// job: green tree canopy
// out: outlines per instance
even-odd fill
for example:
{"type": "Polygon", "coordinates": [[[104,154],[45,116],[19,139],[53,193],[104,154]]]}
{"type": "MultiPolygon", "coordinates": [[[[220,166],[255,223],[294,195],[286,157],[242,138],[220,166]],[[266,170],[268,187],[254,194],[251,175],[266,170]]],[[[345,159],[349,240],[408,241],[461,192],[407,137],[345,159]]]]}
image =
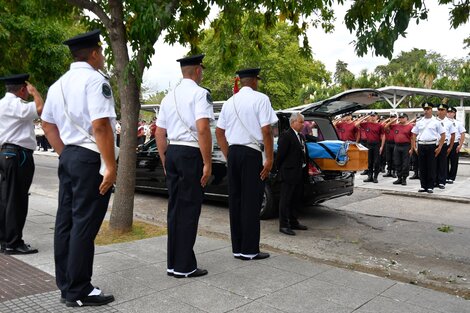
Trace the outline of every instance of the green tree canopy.
{"type": "MultiPolygon", "coordinates": [[[[269,96],[274,108],[279,109],[299,105],[302,86],[313,81],[320,83],[329,83],[330,75],[326,70],[324,65],[301,52],[297,37],[293,31],[292,27],[283,22],[279,23],[273,28],[269,30],[262,28],[257,29],[256,41],[253,45],[252,33],[253,29],[245,16],[241,31],[237,33],[224,35],[224,43],[230,46],[235,41],[240,48],[236,56],[224,67],[223,54],[219,53],[220,49],[220,39],[213,29],[205,31],[204,38],[200,46],[206,54],[204,61],[206,67],[203,84],[211,89],[213,100],[227,100],[233,93],[235,71],[242,68],[255,67],[261,67],[262,81],[260,85],[260,90],[269,96]]],[[[258,15],[260,22],[264,19],[264,15],[258,15]]]]}
{"type": "Polygon", "coordinates": [[[42,93],[67,69],[70,62],[70,54],[62,42],[69,35],[81,28],[76,19],[78,13],[70,6],[64,5],[63,1],[55,0],[48,1],[44,0],[0,0],[0,60],[0,76],[27,72],[31,74],[31,81],[42,93]]]}

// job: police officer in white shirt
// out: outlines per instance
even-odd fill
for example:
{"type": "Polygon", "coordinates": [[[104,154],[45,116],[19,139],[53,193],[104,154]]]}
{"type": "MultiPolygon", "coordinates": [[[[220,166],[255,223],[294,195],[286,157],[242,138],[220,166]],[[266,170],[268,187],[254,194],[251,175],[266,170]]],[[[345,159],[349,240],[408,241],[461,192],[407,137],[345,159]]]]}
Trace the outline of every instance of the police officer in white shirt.
{"type": "Polygon", "coordinates": [[[59,155],[59,205],[56,217],[54,244],[56,283],[61,292],[61,301],[70,307],[79,306],[94,306],[103,305],[114,301],[113,295],[105,295],[91,284],[91,277],[93,269],[94,242],[107,210],[113,184],[116,180],[117,168],[114,151],[114,133],[115,117],[114,101],[108,78],[98,71],[104,68],[104,59],[100,39],[100,31],[96,30],[71,38],[63,43],[69,46],[74,61],[70,66],[70,70],[50,87],[42,116],[44,131],[51,145],[59,155]],[[103,176],[99,173],[100,167],[100,154],[106,166],[103,176]]]}
{"type": "Polygon", "coordinates": [[[436,169],[436,159],[441,150],[445,140],[445,129],[441,124],[432,114],[432,104],[427,102],[421,104],[424,111],[424,117],[418,121],[412,129],[411,146],[418,154],[419,162],[419,170],[421,189],[417,192],[422,192],[433,193],[435,183],[436,169]]]}
{"type": "Polygon", "coordinates": [[[448,171],[447,184],[451,184],[455,181],[458,167],[459,158],[459,154],[464,142],[466,130],[463,124],[459,121],[455,119],[455,116],[457,111],[455,107],[449,107],[447,111],[447,118],[454,123],[457,130],[453,147],[448,157],[449,169],[448,171]]]}
{"type": "Polygon", "coordinates": [[[273,137],[271,124],[278,120],[276,115],[271,106],[269,98],[264,94],[257,91],[258,85],[260,68],[251,68],[237,71],[242,87],[239,92],[234,95],[224,103],[217,123],[216,134],[218,143],[227,160],[228,170],[229,204],[232,247],[232,251],[235,258],[246,260],[267,258],[270,254],[259,251],[260,229],[260,212],[264,191],[264,181],[268,176],[273,165],[273,137]],[[265,154],[264,165],[262,154],[263,149],[265,154]]]}
{"type": "Polygon", "coordinates": [[[159,154],[166,173],[166,180],[169,194],[167,222],[168,227],[167,262],[167,275],[177,278],[205,276],[209,271],[197,267],[197,262],[193,248],[195,243],[204,190],[212,171],[211,155],[212,149],[212,139],[210,129],[210,121],[214,119],[213,107],[209,92],[205,89],[199,86],[202,80],[204,67],[202,63],[204,54],[184,58],[177,60],[180,64],[183,77],[181,83],[162,100],[157,121],[156,137],[159,154]]]}
{"type": "Polygon", "coordinates": [[[36,142],[33,121],[40,116],[43,108],[43,99],[34,86],[27,82],[29,74],[19,74],[1,78],[6,86],[6,94],[0,101],[0,232],[1,253],[9,254],[26,254],[37,253],[38,250],[25,243],[22,237],[28,209],[28,194],[33,178],[35,167],[33,157],[33,152],[36,148],[36,142]],[[33,96],[35,102],[27,102],[29,95],[33,96]]]}
{"type": "Polygon", "coordinates": [[[455,139],[455,135],[457,130],[453,122],[447,118],[447,112],[448,106],[445,104],[439,104],[438,109],[438,114],[436,118],[441,124],[444,128],[446,133],[446,137],[441,151],[437,157],[437,162],[436,175],[435,186],[441,189],[445,189],[446,182],[448,173],[448,156],[451,152],[454,144],[455,139]]]}

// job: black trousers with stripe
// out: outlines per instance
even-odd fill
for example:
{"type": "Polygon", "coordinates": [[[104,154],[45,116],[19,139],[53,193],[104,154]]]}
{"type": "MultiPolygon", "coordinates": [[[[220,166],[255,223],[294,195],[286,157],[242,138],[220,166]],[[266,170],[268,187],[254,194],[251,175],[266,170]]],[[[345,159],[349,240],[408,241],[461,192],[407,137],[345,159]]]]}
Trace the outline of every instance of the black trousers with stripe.
{"type": "Polygon", "coordinates": [[[248,147],[240,145],[232,145],[229,147],[228,160],[229,203],[231,233],[232,249],[233,253],[250,254],[255,254],[259,253],[260,230],[260,213],[264,190],[264,183],[260,178],[260,174],[263,167],[262,162],[262,156],[260,152],[248,147]]]}
{"type": "Polygon", "coordinates": [[[35,168],[32,150],[12,146],[8,145],[0,150],[0,242],[6,248],[14,248],[23,244],[23,231],[28,211],[29,198],[28,194],[33,178],[35,168]]]}
{"type": "Polygon", "coordinates": [[[436,160],[436,174],[435,185],[441,184],[445,186],[447,178],[448,170],[448,165],[447,154],[448,144],[443,144],[442,148],[436,160]]]}
{"type": "Polygon", "coordinates": [[[453,145],[452,149],[448,157],[448,174],[447,179],[453,180],[453,182],[456,178],[458,168],[459,156],[459,155],[456,150],[459,144],[459,142],[455,142],[453,145]]]}
{"type": "Polygon", "coordinates": [[[66,146],[60,156],[59,161],[59,205],[56,218],[54,241],[54,253],[56,272],[56,283],[66,301],[75,301],[88,295],[94,288],[91,283],[95,247],[94,240],[100,228],[108,207],[111,191],[110,189],[105,195],[100,195],[99,188],[103,178],[99,173],[100,163],[100,154],[85,148],[76,146],[66,146]]]}
{"type": "Polygon", "coordinates": [[[167,220],[168,228],[167,259],[167,268],[179,273],[188,273],[194,271],[197,267],[197,262],[193,248],[196,240],[198,224],[203,198],[203,189],[200,183],[203,171],[203,161],[199,148],[176,145],[171,145],[167,148],[165,165],[166,173],[166,180],[169,194],[167,220]]]}
{"type": "Polygon", "coordinates": [[[436,172],[436,160],[435,153],[436,145],[434,144],[425,145],[421,144],[418,144],[419,171],[420,178],[421,188],[428,189],[433,189],[434,187],[436,172]]]}

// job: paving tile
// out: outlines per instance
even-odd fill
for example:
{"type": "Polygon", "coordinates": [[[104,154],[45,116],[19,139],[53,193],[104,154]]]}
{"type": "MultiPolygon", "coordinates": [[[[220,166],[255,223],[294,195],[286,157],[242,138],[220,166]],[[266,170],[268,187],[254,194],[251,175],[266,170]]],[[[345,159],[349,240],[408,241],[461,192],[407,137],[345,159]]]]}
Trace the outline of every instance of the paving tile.
{"type": "Polygon", "coordinates": [[[229,252],[228,249],[223,249],[215,250],[199,254],[196,256],[197,258],[198,267],[209,270],[209,275],[214,275],[249,265],[249,262],[242,262],[239,260],[234,258],[231,252],[231,247],[229,252]]]}
{"type": "Polygon", "coordinates": [[[296,309],[303,310],[314,307],[320,300],[334,303],[340,306],[355,309],[374,298],[376,294],[361,290],[358,290],[342,286],[335,285],[328,282],[318,280],[314,277],[303,281],[291,286],[287,287],[268,295],[260,300],[264,303],[281,309],[282,310],[291,311],[292,302],[296,302],[296,309]],[[302,294],[302,301],[292,301],[292,299],[297,299],[302,294]]]}
{"type": "Polygon", "coordinates": [[[325,281],[337,285],[359,290],[363,290],[369,292],[374,293],[378,295],[392,286],[396,284],[396,281],[391,280],[364,273],[343,269],[339,268],[335,268],[331,267],[329,270],[319,274],[315,276],[315,279],[325,281]]]}
{"type": "Polygon", "coordinates": [[[115,251],[138,259],[144,262],[149,263],[155,263],[167,260],[166,238],[158,237],[148,239],[125,243],[117,244],[108,247],[115,251]]]}
{"type": "Polygon", "coordinates": [[[70,308],[59,302],[60,295],[60,291],[52,291],[54,292],[43,293],[7,301],[0,304],[0,312],[5,313],[71,313],[81,312],[89,313],[87,312],[100,313],[119,313],[120,311],[108,305],[97,307],[70,308]]]}
{"type": "Polygon", "coordinates": [[[231,245],[229,241],[219,239],[215,239],[201,236],[197,236],[195,245],[194,249],[196,254],[212,251],[224,248],[231,247],[231,245]]]}
{"type": "Polygon", "coordinates": [[[428,308],[425,308],[410,304],[397,300],[393,300],[389,298],[378,296],[380,297],[375,298],[358,309],[353,313],[378,313],[376,312],[385,313],[436,313],[440,311],[435,311],[428,308]]]}
{"type": "Polygon", "coordinates": [[[229,311],[250,302],[250,300],[244,297],[235,294],[226,290],[220,289],[203,282],[195,280],[193,280],[189,283],[176,288],[168,289],[159,293],[159,295],[169,296],[174,298],[176,302],[182,302],[210,313],[221,313],[229,311]]]}
{"type": "Polygon", "coordinates": [[[157,293],[126,302],[115,307],[117,309],[121,312],[126,313],[142,313],[146,312],[153,313],[206,313],[206,312],[182,302],[177,301],[173,298],[168,296],[160,295],[157,293]]]}
{"type": "Polygon", "coordinates": [[[215,275],[209,275],[201,277],[201,280],[215,286],[235,293],[239,295],[244,296],[250,299],[255,299],[296,283],[305,279],[308,277],[294,273],[281,270],[261,264],[254,264],[258,261],[244,261],[238,260],[241,262],[252,262],[249,266],[238,268],[231,271],[215,275]]]}
{"type": "Polygon", "coordinates": [[[160,263],[152,264],[141,267],[125,270],[116,273],[127,279],[132,280],[147,288],[157,291],[168,289],[177,286],[189,283],[192,280],[181,279],[177,279],[166,274],[166,262],[162,262],[160,263]]]}
{"type": "Polygon", "coordinates": [[[383,293],[382,295],[389,298],[402,301],[407,303],[416,305],[425,308],[434,310],[439,312],[456,313],[470,312],[470,301],[466,300],[447,294],[417,286],[401,283],[397,283],[397,284],[383,293]]]}
{"type": "Polygon", "coordinates": [[[100,275],[115,272],[122,271],[127,269],[136,268],[148,265],[149,264],[138,259],[121,253],[115,252],[109,252],[95,255],[94,260],[94,275],[100,275]]]}
{"type": "Polygon", "coordinates": [[[112,273],[108,274],[95,276],[92,279],[92,284],[100,288],[106,294],[111,294],[115,296],[115,301],[109,305],[115,306],[121,303],[137,298],[148,295],[154,292],[154,291],[143,284],[119,275],[116,273],[112,273]]]}
{"type": "Polygon", "coordinates": [[[30,265],[25,263],[14,257],[8,255],[0,254],[0,271],[1,275],[0,280],[0,302],[35,294],[51,291],[57,289],[54,277],[30,265]]]}
{"type": "Polygon", "coordinates": [[[238,313],[282,313],[287,311],[282,311],[276,308],[271,307],[263,303],[259,300],[255,300],[234,310],[229,312],[238,313]]]}
{"type": "Polygon", "coordinates": [[[312,277],[319,274],[329,270],[333,267],[331,267],[323,264],[315,263],[295,257],[281,254],[282,255],[272,256],[264,260],[261,260],[260,263],[268,265],[275,268],[292,272],[303,275],[303,276],[312,277]]]}

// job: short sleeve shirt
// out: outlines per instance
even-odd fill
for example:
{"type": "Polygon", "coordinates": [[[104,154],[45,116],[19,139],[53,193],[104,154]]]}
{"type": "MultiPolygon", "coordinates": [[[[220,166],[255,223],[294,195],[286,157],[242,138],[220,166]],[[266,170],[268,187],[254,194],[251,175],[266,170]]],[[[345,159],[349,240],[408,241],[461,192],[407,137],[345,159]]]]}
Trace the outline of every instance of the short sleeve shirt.
{"type": "Polygon", "coordinates": [[[92,142],[86,136],[81,133],[73,123],[77,124],[91,135],[93,135],[92,126],[92,121],[103,118],[109,118],[113,133],[115,132],[116,119],[115,106],[111,88],[108,79],[93,68],[92,66],[85,62],[75,62],[70,65],[70,70],[66,73],[50,87],[41,118],[45,121],[57,125],[61,139],[65,145],[77,145],[92,142]],[[67,118],[64,109],[64,98],[66,103],[66,108],[72,121],[67,118]]]}
{"type": "Polygon", "coordinates": [[[19,145],[20,146],[31,150],[35,150],[36,144],[33,121],[39,117],[37,113],[35,102],[26,102],[12,93],[7,92],[4,97],[0,101],[0,145],[7,143],[19,145]]]}
{"type": "Polygon", "coordinates": [[[365,131],[368,143],[369,142],[377,142],[381,141],[381,137],[384,133],[384,128],[382,124],[378,123],[364,122],[365,123],[360,123],[360,127],[365,131]]]}
{"type": "Polygon", "coordinates": [[[335,126],[340,140],[347,141],[356,141],[357,132],[358,130],[356,127],[354,122],[346,123],[348,122],[338,122],[335,126]]]}
{"type": "Polygon", "coordinates": [[[390,130],[394,135],[394,139],[395,143],[411,143],[411,131],[414,125],[410,124],[394,124],[390,126],[390,130]]]}
{"type": "Polygon", "coordinates": [[[205,89],[197,85],[197,83],[190,79],[183,79],[179,85],[172,91],[167,94],[162,101],[156,123],[157,127],[166,129],[168,139],[176,141],[197,141],[197,134],[196,121],[200,119],[205,118],[214,120],[213,105],[211,101],[209,92],[205,89]]]}
{"type": "Polygon", "coordinates": [[[274,123],[278,121],[276,114],[272,108],[269,98],[263,93],[256,91],[249,87],[243,86],[239,92],[227,100],[223,106],[217,123],[217,127],[225,130],[225,135],[229,145],[243,145],[252,144],[255,139],[259,143],[263,143],[263,138],[261,128],[274,123]]]}
{"type": "Polygon", "coordinates": [[[447,143],[449,143],[451,135],[457,132],[457,129],[455,123],[446,117],[445,118],[441,120],[442,119],[436,118],[436,119],[441,122],[445,130],[446,134],[446,139],[447,143]]]}
{"type": "Polygon", "coordinates": [[[415,125],[412,129],[412,133],[416,134],[418,142],[421,141],[431,141],[436,140],[436,141],[440,138],[441,134],[445,133],[445,130],[442,124],[434,116],[430,118],[423,118],[417,121],[415,125]]]}

